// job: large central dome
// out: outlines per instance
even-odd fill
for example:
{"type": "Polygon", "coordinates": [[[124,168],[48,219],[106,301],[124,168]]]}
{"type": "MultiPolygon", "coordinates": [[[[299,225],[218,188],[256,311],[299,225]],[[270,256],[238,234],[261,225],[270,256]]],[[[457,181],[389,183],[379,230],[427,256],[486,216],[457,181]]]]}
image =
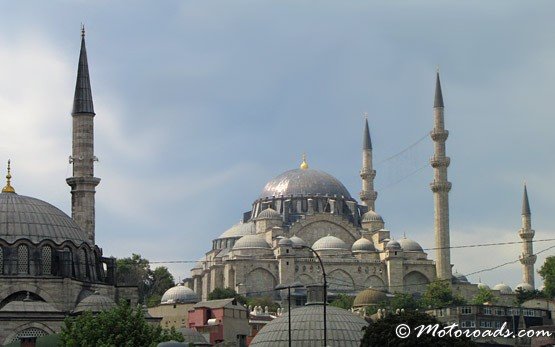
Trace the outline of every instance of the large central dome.
{"type": "Polygon", "coordinates": [[[260,196],[262,199],[282,196],[338,196],[348,200],[352,199],[349,192],[341,182],[329,174],[321,171],[307,168],[308,169],[295,169],[283,173],[273,179],[266,184],[260,196]]]}
{"type": "Polygon", "coordinates": [[[15,193],[0,193],[0,238],[11,244],[19,239],[27,239],[34,243],[39,243],[43,240],[48,239],[60,244],[68,240],[73,242],[78,245],[86,241],[86,235],[69,216],[57,208],[44,201],[26,196],[22,196],[15,193]]]}

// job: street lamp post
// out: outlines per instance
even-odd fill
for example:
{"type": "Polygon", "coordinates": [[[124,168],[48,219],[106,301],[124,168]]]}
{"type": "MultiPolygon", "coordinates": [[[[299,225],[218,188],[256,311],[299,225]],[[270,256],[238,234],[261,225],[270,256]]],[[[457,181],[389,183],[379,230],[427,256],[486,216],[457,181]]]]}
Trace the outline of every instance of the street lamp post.
{"type": "Polygon", "coordinates": [[[281,284],[275,287],[276,290],[280,290],[287,289],[288,291],[288,341],[289,347],[293,346],[292,345],[291,320],[291,288],[298,288],[305,287],[300,283],[296,282],[288,285],[284,284],[281,284]]]}
{"type": "Polygon", "coordinates": [[[293,246],[293,248],[300,249],[305,248],[310,250],[317,258],[320,264],[320,266],[322,270],[323,278],[324,291],[323,314],[324,335],[323,339],[324,345],[324,347],[327,347],[327,308],[327,280],[325,271],[323,263],[321,258],[317,252],[311,247],[307,245],[300,245],[296,246],[293,246]]]}

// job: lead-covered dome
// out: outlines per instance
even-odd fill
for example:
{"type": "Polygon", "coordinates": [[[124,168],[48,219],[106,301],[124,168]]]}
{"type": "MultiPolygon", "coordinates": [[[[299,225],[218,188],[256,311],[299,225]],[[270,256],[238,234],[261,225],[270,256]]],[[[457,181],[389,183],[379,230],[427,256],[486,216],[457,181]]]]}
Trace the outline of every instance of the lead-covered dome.
{"type": "Polygon", "coordinates": [[[403,251],[408,252],[423,252],[423,251],[422,247],[415,241],[404,237],[398,241],[403,251]]]}
{"type": "Polygon", "coordinates": [[[261,237],[257,235],[247,235],[242,237],[237,241],[233,247],[233,250],[250,249],[271,249],[271,247],[266,240],[261,237]]]}
{"type": "Polygon", "coordinates": [[[358,253],[375,252],[377,251],[373,243],[369,240],[363,237],[361,237],[361,238],[354,242],[352,246],[351,251],[354,253],[358,253]]]}
{"type": "Polygon", "coordinates": [[[100,294],[98,292],[94,292],[79,302],[74,311],[74,313],[81,313],[86,311],[90,311],[94,313],[100,312],[105,310],[109,310],[117,306],[115,302],[110,298],[100,294]]]}
{"type": "Polygon", "coordinates": [[[348,250],[349,248],[347,244],[342,240],[334,236],[328,235],[326,236],[321,238],[314,243],[312,247],[315,251],[330,250],[348,250]]]}
{"type": "Polygon", "coordinates": [[[255,234],[256,232],[256,228],[254,223],[252,222],[245,222],[240,222],[234,225],[219,236],[218,239],[229,238],[236,238],[241,237],[247,235],[255,234]]]}
{"type": "Polygon", "coordinates": [[[20,239],[27,239],[34,243],[39,243],[44,240],[51,240],[58,244],[62,243],[69,240],[78,245],[87,241],[86,235],[72,219],[59,209],[44,201],[35,198],[19,195],[15,193],[3,193],[0,193],[0,238],[9,243],[13,243],[20,239]]]}
{"type": "Polygon", "coordinates": [[[349,192],[341,182],[329,174],[322,171],[306,168],[308,169],[296,169],[284,172],[267,183],[259,197],[262,198],[269,198],[283,196],[337,196],[345,199],[352,200],[349,192]]]}
{"type": "Polygon", "coordinates": [[[196,303],[199,301],[198,296],[194,291],[187,287],[182,284],[178,285],[168,289],[163,295],[161,299],[161,304],[187,303],[196,303]]]}
{"type": "Polygon", "coordinates": [[[510,294],[513,292],[511,288],[507,284],[503,283],[501,283],[496,285],[491,289],[500,291],[501,294],[510,294]]]}

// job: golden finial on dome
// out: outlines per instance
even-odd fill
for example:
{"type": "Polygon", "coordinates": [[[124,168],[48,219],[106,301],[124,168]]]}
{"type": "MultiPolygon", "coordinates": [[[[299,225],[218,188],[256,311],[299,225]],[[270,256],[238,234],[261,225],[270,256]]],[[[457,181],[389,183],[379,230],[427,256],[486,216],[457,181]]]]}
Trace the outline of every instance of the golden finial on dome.
{"type": "Polygon", "coordinates": [[[12,176],[11,175],[11,171],[10,160],[8,160],[7,173],[6,178],[7,182],[5,187],[2,189],[2,193],[15,193],[15,189],[11,186],[11,180],[12,176]]]}
{"type": "Polygon", "coordinates": [[[302,163],[300,165],[300,169],[301,169],[305,170],[309,168],[308,164],[306,160],[306,154],[303,154],[302,159],[302,163]]]}

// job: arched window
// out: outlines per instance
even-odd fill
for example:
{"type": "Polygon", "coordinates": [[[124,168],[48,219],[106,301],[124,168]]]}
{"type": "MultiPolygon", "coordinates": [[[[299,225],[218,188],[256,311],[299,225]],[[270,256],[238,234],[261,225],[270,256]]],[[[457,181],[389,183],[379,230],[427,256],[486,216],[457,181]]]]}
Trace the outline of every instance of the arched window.
{"type": "Polygon", "coordinates": [[[75,272],[73,264],[74,260],[73,259],[73,253],[71,249],[71,248],[67,247],[64,247],[64,251],[67,252],[68,256],[68,260],[66,261],[70,262],[63,265],[68,267],[65,269],[69,270],[69,271],[68,275],[74,277],[75,277],[75,272]]]}
{"type": "Polygon", "coordinates": [[[29,251],[27,245],[19,245],[18,248],[18,273],[21,274],[28,274],[29,270],[29,251]]]}
{"type": "Polygon", "coordinates": [[[82,277],[88,277],[87,260],[87,254],[85,249],[83,248],[82,247],[79,251],[79,259],[80,273],[82,277]]]}
{"type": "Polygon", "coordinates": [[[3,249],[4,248],[0,247],[0,274],[3,274],[4,270],[4,264],[3,249]]]}
{"type": "Polygon", "coordinates": [[[42,247],[42,271],[44,275],[48,275],[52,274],[52,248],[47,245],[42,247]]]}

